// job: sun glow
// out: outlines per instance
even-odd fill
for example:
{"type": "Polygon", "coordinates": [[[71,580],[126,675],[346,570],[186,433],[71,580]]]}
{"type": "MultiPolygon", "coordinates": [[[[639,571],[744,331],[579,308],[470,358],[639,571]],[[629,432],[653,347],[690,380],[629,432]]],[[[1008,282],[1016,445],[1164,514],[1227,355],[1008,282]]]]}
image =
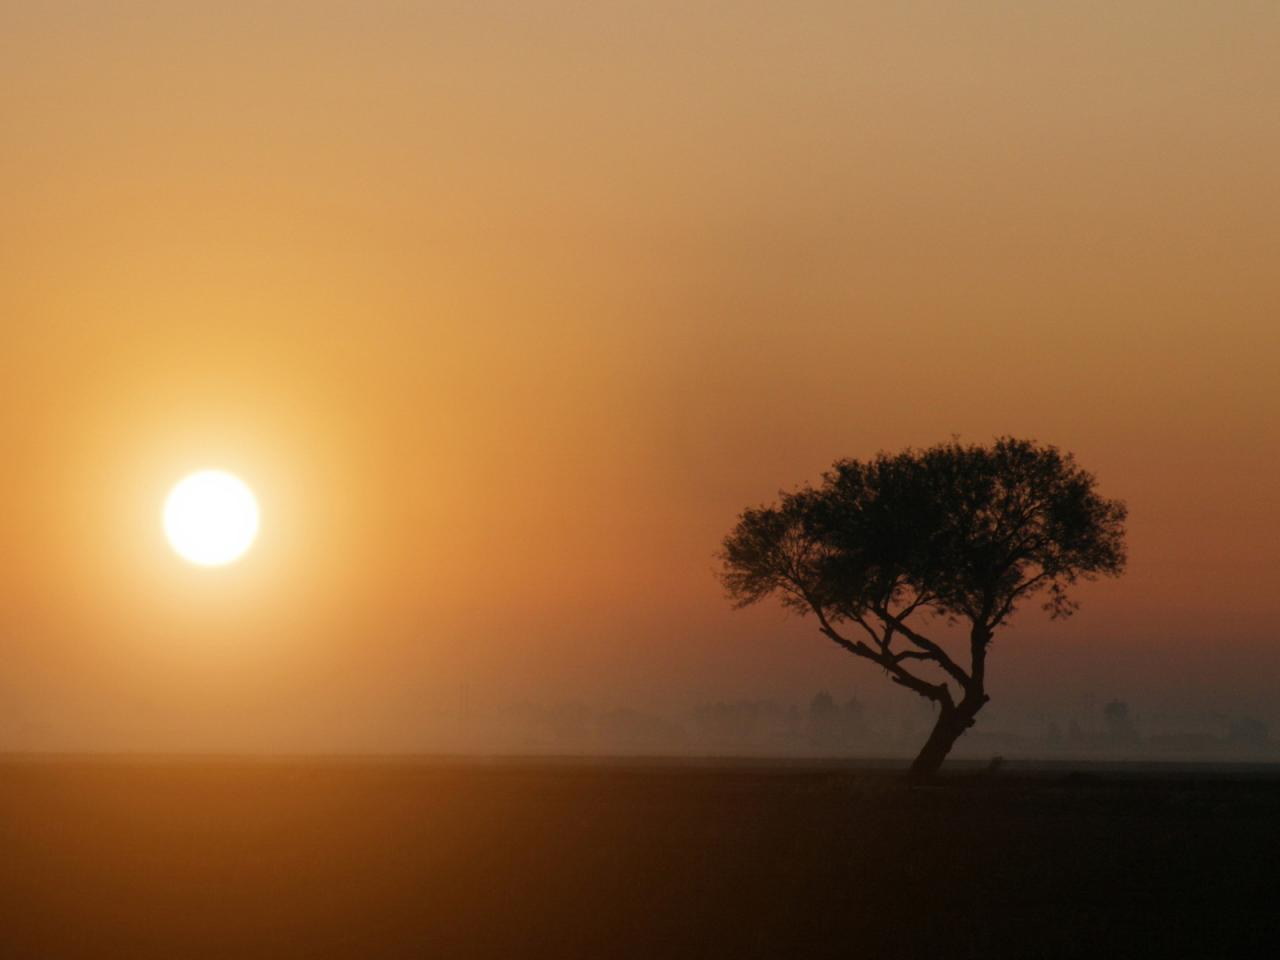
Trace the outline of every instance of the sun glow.
{"type": "Polygon", "coordinates": [[[172,489],[164,503],[163,518],[164,531],[173,549],[184,559],[201,566],[220,566],[230,563],[243,555],[253,543],[259,528],[259,511],[257,501],[249,487],[236,476],[221,470],[203,470],[187,476],[172,489]]]}

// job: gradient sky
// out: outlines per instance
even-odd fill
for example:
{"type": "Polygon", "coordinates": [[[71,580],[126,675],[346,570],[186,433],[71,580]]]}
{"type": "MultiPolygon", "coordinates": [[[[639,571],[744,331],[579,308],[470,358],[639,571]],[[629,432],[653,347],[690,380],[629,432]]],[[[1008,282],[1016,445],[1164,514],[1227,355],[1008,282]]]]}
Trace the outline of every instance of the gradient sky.
{"type": "Polygon", "coordinates": [[[397,748],[411,745],[423,706],[451,702],[464,684],[487,701],[572,699],[674,709],[698,700],[880,688],[885,681],[776,609],[731,612],[714,577],[714,551],[740,509],[817,476],[835,458],[960,438],[1026,435],[1070,449],[1131,512],[1128,576],[1084,589],[1078,617],[1051,625],[1032,609],[996,644],[988,674],[994,704],[1094,693],[1148,703],[1237,704],[1276,720],[1280,434],[1280,9],[1270,3],[802,3],[339,2],[85,3],[0,3],[0,325],[0,432],[7,458],[0,479],[0,748],[397,748]],[[158,513],[167,488],[186,472],[210,464],[237,471],[261,496],[264,534],[244,562],[213,573],[181,564],[163,542],[158,513]]]}

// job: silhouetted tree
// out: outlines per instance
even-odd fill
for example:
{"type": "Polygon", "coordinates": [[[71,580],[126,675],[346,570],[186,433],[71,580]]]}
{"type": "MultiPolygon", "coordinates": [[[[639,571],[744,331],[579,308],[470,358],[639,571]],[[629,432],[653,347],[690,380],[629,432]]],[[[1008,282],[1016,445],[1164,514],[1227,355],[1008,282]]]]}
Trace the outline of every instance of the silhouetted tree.
{"type": "Polygon", "coordinates": [[[844,649],[883,668],[892,681],[935,703],[938,713],[934,729],[910,769],[913,775],[933,774],[987,701],[984,663],[994,635],[1024,601],[1035,595],[1053,618],[1067,616],[1076,608],[1068,589],[1080,580],[1123,572],[1125,505],[1097,495],[1095,478],[1054,447],[1004,437],[990,446],[949,443],[870,459],[837,461],[820,486],[783,494],[776,505],[746,510],[722,546],[722,581],[739,608],[776,594],[787,608],[816,616],[821,633],[844,649]],[[967,627],[967,658],[959,658],[922,630],[921,622],[932,617],[967,627]]]}
{"type": "Polygon", "coordinates": [[[1137,731],[1127,703],[1117,700],[1112,700],[1105,705],[1103,711],[1104,722],[1107,738],[1114,743],[1129,743],[1138,739],[1137,731]]]}
{"type": "Polygon", "coordinates": [[[809,707],[809,713],[811,721],[823,723],[833,720],[837,714],[838,709],[831,695],[825,691],[821,691],[812,698],[809,707]]]}
{"type": "Polygon", "coordinates": [[[829,692],[821,691],[811,699],[808,710],[809,718],[809,732],[811,740],[820,746],[833,747],[839,739],[838,722],[839,710],[829,692]]]}
{"type": "Polygon", "coordinates": [[[1244,716],[1230,722],[1227,738],[1230,743],[1252,747],[1263,747],[1269,744],[1269,727],[1264,721],[1248,716],[1244,716]]]}

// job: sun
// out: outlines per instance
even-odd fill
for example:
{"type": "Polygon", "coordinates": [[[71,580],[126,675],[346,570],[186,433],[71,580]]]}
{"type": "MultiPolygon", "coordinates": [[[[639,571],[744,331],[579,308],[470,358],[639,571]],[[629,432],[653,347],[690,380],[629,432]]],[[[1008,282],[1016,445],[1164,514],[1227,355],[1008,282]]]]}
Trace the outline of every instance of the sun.
{"type": "Polygon", "coordinates": [[[259,508],[253,492],[242,480],[230,473],[220,470],[202,470],[187,476],[175,485],[166,499],[163,510],[163,524],[166,536],[174,550],[187,561],[202,566],[220,566],[233,562],[244,554],[255,540],[259,526],[259,508]]]}

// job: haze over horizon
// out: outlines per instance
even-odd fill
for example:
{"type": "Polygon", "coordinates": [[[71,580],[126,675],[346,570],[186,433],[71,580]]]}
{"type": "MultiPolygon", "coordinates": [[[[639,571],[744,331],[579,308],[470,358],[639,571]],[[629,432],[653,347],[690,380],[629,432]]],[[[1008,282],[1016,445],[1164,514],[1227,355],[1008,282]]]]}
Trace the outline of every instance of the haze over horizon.
{"type": "Polygon", "coordinates": [[[1,169],[8,229],[0,233],[1,431],[11,466],[0,474],[0,749],[399,749],[464,688],[485,705],[574,700],[670,713],[719,699],[805,700],[819,689],[887,701],[882,678],[776,608],[732,611],[715,577],[715,552],[740,510],[819,476],[835,459],[946,441],[1025,435],[1069,451],[1130,509],[1127,575],[1081,588],[1076,617],[1052,623],[1031,606],[997,639],[988,668],[993,714],[1050,708],[1087,694],[1185,710],[1232,708],[1280,724],[1276,532],[1280,525],[1280,331],[1279,8],[1263,4],[584,4],[332,2],[54,4],[0,6],[1,169]],[[234,470],[261,500],[261,535],[244,559],[215,573],[183,565],[167,548],[159,517],[167,489],[204,466],[234,470]]]}

